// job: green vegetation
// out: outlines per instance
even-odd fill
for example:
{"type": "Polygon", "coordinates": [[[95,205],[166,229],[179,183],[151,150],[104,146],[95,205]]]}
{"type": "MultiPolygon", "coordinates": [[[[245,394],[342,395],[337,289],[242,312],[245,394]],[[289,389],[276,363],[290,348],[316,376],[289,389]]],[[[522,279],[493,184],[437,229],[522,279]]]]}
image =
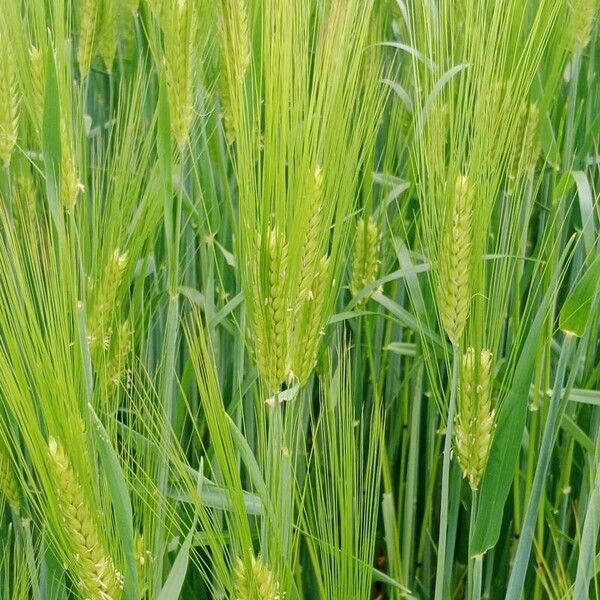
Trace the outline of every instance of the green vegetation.
{"type": "Polygon", "coordinates": [[[0,11],[0,600],[347,599],[579,599],[600,598],[600,6],[597,0],[2,0],[0,11]]]}

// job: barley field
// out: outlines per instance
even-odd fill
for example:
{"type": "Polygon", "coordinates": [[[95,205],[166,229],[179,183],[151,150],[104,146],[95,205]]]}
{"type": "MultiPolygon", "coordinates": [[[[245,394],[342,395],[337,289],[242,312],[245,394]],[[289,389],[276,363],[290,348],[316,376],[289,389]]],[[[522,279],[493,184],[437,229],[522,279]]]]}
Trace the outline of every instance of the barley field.
{"type": "Polygon", "coordinates": [[[535,600],[600,600],[600,0],[0,0],[0,600],[369,600],[535,600]]]}

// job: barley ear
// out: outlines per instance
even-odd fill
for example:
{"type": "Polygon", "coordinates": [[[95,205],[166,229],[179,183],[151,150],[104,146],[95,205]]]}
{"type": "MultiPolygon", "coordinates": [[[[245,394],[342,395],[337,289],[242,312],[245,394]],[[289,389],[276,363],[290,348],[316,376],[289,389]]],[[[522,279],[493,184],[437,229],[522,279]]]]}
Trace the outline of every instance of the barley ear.
{"type": "Polygon", "coordinates": [[[111,74],[117,48],[118,22],[119,15],[118,14],[119,6],[117,6],[117,0],[102,0],[102,9],[99,21],[98,34],[98,54],[102,59],[107,71],[111,74]]]}
{"type": "Polygon", "coordinates": [[[193,116],[194,104],[194,89],[193,82],[195,62],[195,51],[194,36],[196,29],[196,6],[194,0],[177,0],[172,3],[168,16],[165,20],[165,71],[167,83],[170,114],[172,133],[180,148],[184,147],[188,138],[193,116]]]}
{"type": "Polygon", "coordinates": [[[323,170],[318,166],[309,178],[306,194],[306,211],[308,215],[306,226],[301,260],[300,275],[298,287],[298,296],[300,300],[305,299],[310,295],[312,282],[314,277],[319,255],[320,243],[320,226],[322,206],[323,170]]]}
{"type": "Polygon", "coordinates": [[[83,78],[88,75],[94,54],[94,47],[96,43],[97,28],[97,24],[100,2],[97,0],[82,0],[81,5],[79,32],[78,51],[77,56],[80,72],[83,78]]]}
{"type": "Polygon", "coordinates": [[[473,191],[467,176],[459,176],[456,181],[452,206],[449,217],[444,225],[438,260],[439,266],[437,292],[437,300],[441,321],[448,336],[453,343],[458,343],[462,336],[469,312],[470,294],[470,280],[472,241],[473,201],[473,191]]]}
{"type": "Polygon", "coordinates": [[[33,116],[37,130],[41,132],[42,128],[45,96],[45,70],[44,57],[42,52],[39,48],[32,46],[29,53],[31,70],[31,79],[33,87],[33,94],[31,99],[33,116]]]}
{"type": "Polygon", "coordinates": [[[509,180],[508,193],[513,194],[520,180],[524,177],[528,177],[532,175],[539,155],[538,134],[539,124],[539,109],[536,103],[523,102],[520,107],[519,111],[517,127],[515,138],[516,143],[509,164],[509,180]]]}
{"type": "MultiPolygon", "coordinates": [[[[350,289],[353,296],[357,295],[368,285],[374,282],[377,277],[379,265],[380,239],[379,227],[373,218],[369,218],[368,221],[361,219],[357,222],[354,246],[354,251],[352,269],[352,275],[350,289]]],[[[369,298],[370,294],[360,300],[359,306],[363,306],[369,298]]]]}
{"type": "Polygon", "coordinates": [[[237,120],[242,100],[240,92],[243,87],[243,82],[250,63],[251,53],[251,47],[248,23],[248,9],[245,0],[224,0],[220,19],[221,57],[222,67],[219,82],[219,90],[221,98],[223,126],[227,143],[232,144],[236,138],[238,125],[237,120]]]}
{"type": "Polygon", "coordinates": [[[127,370],[127,359],[131,351],[132,337],[132,332],[129,321],[125,321],[119,328],[111,345],[111,357],[106,365],[105,372],[109,386],[115,388],[119,386],[127,370]]]}
{"type": "Polygon", "coordinates": [[[51,437],[48,443],[50,472],[55,486],[59,510],[64,522],[64,532],[70,546],[69,550],[73,555],[73,563],[78,566],[73,576],[84,597],[102,600],[117,600],[121,597],[122,583],[121,578],[111,559],[106,553],[99,537],[96,523],[78,479],[63,448],[57,440],[51,437]]]}
{"type": "Polygon", "coordinates": [[[75,157],[70,129],[67,124],[67,119],[61,115],[60,124],[61,157],[60,166],[60,189],[61,201],[65,209],[70,213],[74,210],[81,187],[77,174],[75,157]]]}
{"type": "Polygon", "coordinates": [[[14,512],[18,514],[21,506],[20,499],[20,486],[15,474],[14,470],[9,457],[4,452],[0,451],[0,490],[4,495],[9,505],[14,512]]]}
{"type": "Polygon", "coordinates": [[[19,94],[15,61],[12,45],[3,32],[0,30],[0,160],[6,169],[8,168],[17,140],[19,113],[19,94]]]}
{"type": "Polygon", "coordinates": [[[98,361],[101,353],[109,348],[111,333],[112,318],[118,306],[118,294],[128,262],[127,252],[123,253],[117,248],[112,253],[105,267],[100,282],[94,282],[87,323],[88,339],[93,361],[98,361]]]}
{"type": "Polygon", "coordinates": [[[492,356],[490,352],[486,350],[481,351],[478,358],[474,349],[470,347],[463,356],[459,393],[458,410],[455,422],[455,447],[458,460],[464,477],[468,478],[471,489],[477,490],[485,468],[492,439],[495,419],[495,412],[491,404],[491,372],[492,356]]]}
{"type": "Polygon", "coordinates": [[[570,20],[567,31],[568,46],[570,51],[575,52],[582,50],[589,44],[593,27],[594,21],[598,6],[597,0],[574,0],[571,4],[572,6],[570,16],[570,20]]]}
{"type": "Polygon", "coordinates": [[[327,299],[328,287],[331,283],[330,271],[331,263],[329,256],[323,256],[315,266],[314,274],[309,293],[298,309],[294,328],[292,345],[293,345],[292,371],[302,385],[308,378],[316,363],[321,340],[323,336],[323,327],[324,311],[327,299]]]}
{"type": "Polygon", "coordinates": [[[258,313],[255,320],[255,352],[257,364],[261,374],[273,390],[277,390],[288,377],[288,329],[289,321],[286,285],[288,266],[288,246],[284,235],[276,226],[270,229],[265,249],[267,262],[266,280],[263,287],[266,293],[255,292],[255,309],[258,313]]]}
{"type": "Polygon", "coordinates": [[[274,576],[274,575],[262,561],[252,556],[251,559],[251,569],[249,573],[243,562],[239,558],[234,570],[235,596],[236,600],[280,600],[281,597],[279,589],[279,585],[274,576]]]}

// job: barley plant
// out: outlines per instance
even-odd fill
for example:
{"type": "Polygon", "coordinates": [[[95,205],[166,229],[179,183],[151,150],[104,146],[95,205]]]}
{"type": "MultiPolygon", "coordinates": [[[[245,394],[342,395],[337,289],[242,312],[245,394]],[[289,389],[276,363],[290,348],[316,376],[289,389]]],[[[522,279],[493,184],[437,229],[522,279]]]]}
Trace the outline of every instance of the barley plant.
{"type": "Polygon", "coordinates": [[[595,0],[0,0],[0,600],[166,600],[432,599],[600,599],[600,4],[595,0]]]}

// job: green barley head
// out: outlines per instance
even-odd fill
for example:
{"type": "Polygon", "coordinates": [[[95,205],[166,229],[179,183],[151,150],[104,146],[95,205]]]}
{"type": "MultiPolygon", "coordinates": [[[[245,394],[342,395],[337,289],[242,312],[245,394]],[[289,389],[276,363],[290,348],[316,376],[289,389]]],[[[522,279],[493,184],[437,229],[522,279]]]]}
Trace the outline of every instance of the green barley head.
{"type": "Polygon", "coordinates": [[[0,31],[0,162],[4,167],[8,168],[17,139],[19,115],[19,94],[15,61],[12,45],[4,33],[0,31]]]}
{"type": "Polygon", "coordinates": [[[279,585],[274,575],[262,561],[252,556],[251,559],[251,568],[249,572],[243,563],[239,558],[234,571],[235,593],[236,600],[280,600],[279,585]]]}
{"type": "Polygon", "coordinates": [[[459,463],[464,477],[468,478],[471,488],[477,490],[485,468],[493,434],[495,415],[491,402],[491,378],[492,354],[487,350],[481,351],[479,356],[471,346],[463,356],[459,391],[458,410],[455,423],[455,448],[459,463]]]}
{"type": "Polygon", "coordinates": [[[573,0],[569,24],[567,32],[569,48],[574,52],[584,49],[590,42],[592,30],[598,6],[597,0],[573,0]]]}
{"type": "Polygon", "coordinates": [[[462,336],[469,312],[470,294],[470,274],[471,266],[473,206],[473,189],[467,176],[459,175],[456,180],[454,187],[454,192],[450,209],[444,225],[438,259],[438,279],[436,296],[441,320],[444,328],[448,336],[453,343],[458,343],[462,336]]]}
{"type": "Polygon", "coordinates": [[[255,348],[256,358],[260,373],[274,391],[287,379],[289,370],[288,361],[289,320],[286,283],[288,270],[288,245],[283,232],[276,227],[272,227],[269,232],[265,247],[266,257],[266,271],[263,278],[262,285],[255,287],[255,299],[257,313],[254,326],[255,348]]]}
{"type": "MultiPolygon", "coordinates": [[[[354,251],[352,267],[352,276],[350,288],[353,295],[355,296],[367,286],[375,281],[378,275],[380,244],[380,235],[378,225],[372,217],[367,220],[361,219],[357,222],[354,245],[354,251]]],[[[361,299],[361,305],[368,301],[368,297],[361,299]]]]}
{"type": "Polygon", "coordinates": [[[74,564],[77,564],[77,572],[72,574],[84,597],[102,600],[117,600],[121,597],[122,587],[121,576],[115,567],[112,559],[105,551],[99,535],[97,524],[77,475],[71,466],[68,456],[59,442],[51,437],[48,443],[49,466],[56,492],[57,499],[65,530],[65,536],[69,541],[69,551],[73,553],[74,564]]]}

